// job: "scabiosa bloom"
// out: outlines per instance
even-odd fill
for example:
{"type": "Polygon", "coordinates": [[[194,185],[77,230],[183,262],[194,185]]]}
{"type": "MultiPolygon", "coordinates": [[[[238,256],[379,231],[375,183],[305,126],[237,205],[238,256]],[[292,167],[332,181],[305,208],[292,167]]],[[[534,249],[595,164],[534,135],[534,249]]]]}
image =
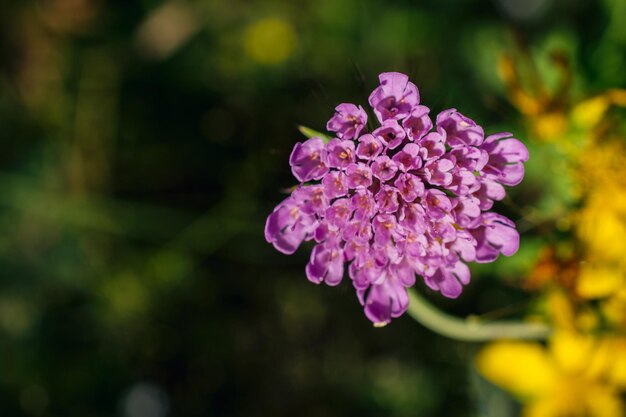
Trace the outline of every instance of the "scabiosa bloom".
{"type": "Polygon", "coordinates": [[[485,138],[482,127],[454,109],[444,110],[432,121],[429,108],[421,104],[418,88],[403,73],[384,73],[379,76],[380,84],[369,97],[369,104],[381,125],[369,133],[365,132],[367,116],[362,107],[351,104],[340,104],[326,127],[337,136],[326,143],[315,137],[296,145],[289,159],[293,174],[301,182],[288,197],[276,207],[266,221],[265,237],[278,251],[293,254],[303,241],[314,241],[314,246],[305,271],[310,282],[339,285],[347,271],[366,316],[376,325],[384,325],[405,312],[409,304],[407,289],[415,284],[417,275],[422,277],[426,286],[450,298],[457,298],[470,280],[469,262],[492,262],[501,254],[511,257],[519,248],[519,235],[512,221],[490,210],[494,202],[505,197],[505,186],[514,186],[522,180],[529,151],[509,133],[498,133],[485,138]]]}

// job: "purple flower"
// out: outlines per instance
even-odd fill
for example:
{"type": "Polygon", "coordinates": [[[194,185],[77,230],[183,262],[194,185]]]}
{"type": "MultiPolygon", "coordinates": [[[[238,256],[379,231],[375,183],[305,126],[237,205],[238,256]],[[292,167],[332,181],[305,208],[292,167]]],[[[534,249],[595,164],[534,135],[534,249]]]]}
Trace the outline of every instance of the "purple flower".
{"type": "Polygon", "coordinates": [[[331,199],[343,196],[348,193],[348,188],[346,184],[346,176],[343,172],[339,171],[332,171],[322,179],[322,182],[324,195],[331,199]]]}
{"type": "Polygon", "coordinates": [[[381,141],[377,139],[372,135],[367,134],[359,137],[359,143],[357,147],[356,153],[359,158],[366,161],[370,161],[376,158],[382,152],[383,148],[381,141]]]}
{"type": "Polygon", "coordinates": [[[350,277],[353,281],[354,286],[358,289],[367,289],[370,285],[379,283],[385,278],[384,273],[388,265],[389,259],[379,245],[367,245],[369,250],[359,253],[359,257],[355,257],[349,269],[349,273],[350,277]]]}
{"type": "Polygon", "coordinates": [[[510,256],[516,253],[519,247],[520,238],[513,222],[504,216],[491,212],[486,212],[481,218],[476,220],[477,226],[469,230],[478,243],[476,250],[476,261],[480,263],[485,263],[494,261],[500,253],[507,256],[510,256]]]}
{"type": "Polygon", "coordinates": [[[405,237],[408,243],[413,238],[417,239],[417,237],[412,234],[423,235],[426,231],[428,227],[426,213],[423,204],[407,204],[402,206],[398,214],[399,221],[405,230],[405,237]]]}
{"type": "Polygon", "coordinates": [[[429,133],[419,141],[420,145],[420,157],[425,161],[430,161],[435,160],[439,158],[444,155],[446,151],[445,142],[445,131],[442,131],[443,135],[438,132],[431,132],[429,133]]]}
{"type": "Polygon", "coordinates": [[[448,109],[438,114],[436,120],[437,126],[445,130],[447,138],[447,144],[452,147],[467,145],[478,146],[483,143],[484,135],[482,127],[478,126],[475,122],[453,109],[448,109]]]}
{"type": "Polygon", "coordinates": [[[480,181],[479,188],[472,194],[479,202],[479,206],[481,210],[489,210],[493,206],[493,202],[503,200],[506,194],[506,191],[503,186],[499,183],[489,178],[484,178],[480,181]]]}
{"type": "Polygon", "coordinates": [[[463,285],[469,284],[470,278],[470,271],[466,264],[458,262],[454,265],[443,268],[441,267],[437,268],[431,276],[425,276],[425,282],[427,286],[434,290],[439,291],[445,296],[451,298],[457,298],[461,293],[463,289],[463,285]]]}
{"type": "Polygon", "coordinates": [[[426,177],[429,182],[434,185],[445,186],[449,186],[452,182],[453,178],[452,171],[456,167],[454,158],[451,154],[450,157],[443,157],[439,159],[430,161],[425,167],[424,172],[425,170],[426,177]]]}
{"type": "Polygon", "coordinates": [[[340,104],[326,127],[338,136],[325,144],[319,137],[296,144],[290,159],[291,168],[300,185],[268,216],[265,229],[266,240],[283,253],[291,254],[305,241],[315,241],[306,270],[307,279],[315,283],[340,284],[346,270],[366,315],[376,326],[384,325],[405,312],[409,302],[407,289],[415,284],[417,274],[421,276],[426,287],[439,292],[445,297],[456,298],[470,281],[468,262],[493,262],[500,254],[511,257],[519,248],[519,235],[512,221],[490,210],[494,201],[502,200],[506,194],[505,186],[513,186],[521,182],[529,153],[522,143],[505,132],[484,138],[483,129],[474,122],[452,108],[437,115],[435,127],[429,117],[430,110],[419,102],[419,92],[403,73],[385,73],[380,75],[380,84],[370,96],[369,101],[381,125],[370,134],[361,134],[367,119],[363,108],[350,104],[340,104]]]}
{"type": "Polygon", "coordinates": [[[392,318],[399,317],[407,310],[409,303],[407,288],[397,275],[387,273],[384,280],[380,284],[372,285],[367,289],[358,290],[359,299],[364,308],[365,314],[375,325],[382,326],[390,322],[392,318]]]}
{"type": "Polygon", "coordinates": [[[456,161],[456,165],[461,168],[471,171],[479,170],[478,171],[483,169],[489,158],[489,153],[482,149],[464,146],[455,148],[450,151],[450,155],[454,157],[456,161]]]}
{"type": "Polygon", "coordinates": [[[413,143],[407,143],[402,149],[402,150],[395,154],[392,159],[396,164],[402,171],[406,172],[420,168],[422,164],[422,160],[419,156],[420,149],[418,145],[413,143]]]}
{"type": "Polygon", "coordinates": [[[414,141],[418,141],[424,137],[433,127],[431,119],[428,115],[430,111],[428,107],[421,105],[415,107],[408,117],[404,120],[402,124],[409,138],[414,141]]]}
{"type": "Polygon", "coordinates": [[[341,235],[344,241],[356,241],[366,243],[370,241],[373,235],[371,223],[358,220],[353,220],[342,229],[342,233],[341,235]]]}
{"type": "Polygon", "coordinates": [[[371,217],[375,215],[378,210],[377,206],[372,194],[369,190],[365,189],[357,189],[351,199],[352,208],[355,214],[355,218],[358,220],[364,220],[368,221],[371,217]]]}
{"type": "Polygon", "coordinates": [[[324,161],[329,168],[346,168],[351,163],[355,161],[355,147],[354,142],[347,140],[341,140],[334,138],[326,146],[324,152],[324,161]]]}
{"type": "Polygon", "coordinates": [[[451,212],[452,205],[450,200],[443,191],[438,189],[432,188],[426,191],[422,206],[423,206],[429,216],[433,219],[440,219],[444,217],[451,212]]]}
{"type": "Polygon", "coordinates": [[[395,72],[383,73],[379,75],[380,85],[372,93],[369,98],[369,103],[374,111],[378,119],[381,123],[389,119],[401,120],[408,116],[419,103],[420,99],[419,92],[416,86],[410,82],[407,75],[395,72]]]}
{"type": "Polygon", "coordinates": [[[467,227],[478,218],[481,214],[481,210],[479,206],[479,201],[475,198],[471,196],[464,196],[458,198],[454,200],[453,214],[455,218],[457,224],[462,227],[467,227]]]}
{"type": "Polygon", "coordinates": [[[285,254],[291,254],[295,252],[303,240],[309,240],[311,237],[316,224],[315,216],[304,214],[299,206],[293,198],[289,197],[279,205],[267,219],[265,229],[265,237],[267,241],[273,244],[276,249],[285,254]]]}
{"type": "Polygon", "coordinates": [[[425,188],[423,183],[417,176],[408,173],[404,173],[399,175],[394,184],[399,191],[404,201],[409,202],[413,202],[417,197],[421,197],[424,193],[425,188]]]}
{"type": "Polygon", "coordinates": [[[324,187],[321,185],[309,185],[305,186],[299,186],[292,192],[292,196],[298,207],[304,213],[309,215],[314,214],[322,214],[328,205],[328,200],[324,193],[324,187]]]}
{"type": "Polygon", "coordinates": [[[356,139],[367,123],[367,115],[362,107],[347,103],[342,103],[335,108],[335,113],[332,118],[327,122],[327,131],[335,132],[338,138],[347,140],[356,139]]]}
{"type": "Polygon", "coordinates": [[[361,163],[354,163],[349,165],[346,169],[346,173],[348,178],[348,184],[350,188],[355,189],[362,188],[366,188],[372,185],[372,173],[370,168],[368,165],[361,163]]]}
{"type": "Polygon", "coordinates": [[[474,191],[478,190],[480,186],[480,183],[472,171],[461,168],[455,171],[452,175],[452,181],[448,184],[447,188],[451,191],[458,195],[462,196],[467,195],[474,191]]]}
{"type": "Polygon", "coordinates": [[[378,237],[382,239],[382,241],[386,243],[391,237],[393,232],[397,229],[397,220],[395,216],[390,215],[380,214],[375,217],[372,223],[374,231],[378,237]]]}
{"type": "Polygon", "coordinates": [[[340,229],[346,226],[352,215],[353,211],[351,203],[349,199],[345,198],[341,198],[334,201],[330,207],[326,211],[325,216],[327,225],[329,229],[340,229]]]}
{"type": "Polygon", "coordinates": [[[301,182],[306,182],[312,180],[317,180],[321,178],[328,172],[328,168],[324,163],[321,158],[324,147],[323,139],[314,137],[302,143],[297,142],[291,154],[289,162],[291,166],[293,175],[301,182]]]}
{"type": "Polygon", "coordinates": [[[385,185],[381,189],[376,195],[376,201],[378,205],[378,208],[381,213],[392,213],[396,212],[399,207],[399,201],[398,190],[393,187],[385,185]]]}
{"type": "Polygon", "coordinates": [[[518,140],[512,137],[511,133],[501,133],[487,137],[481,148],[488,156],[485,161],[486,165],[484,169],[486,175],[505,185],[512,186],[519,184],[523,178],[524,174],[524,167],[523,162],[527,161],[529,156],[527,148],[518,140]]]}
{"type": "Polygon", "coordinates": [[[334,286],[339,284],[343,277],[344,262],[343,255],[343,251],[336,242],[317,244],[313,249],[310,260],[306,267],[306,275],[311,282],[318,283],[323,281],[330,286],[334,286]]]}
{"type": "Polygon", "coordinates": [[[398,170],[397,164],[387,156],[382,156],[377,158],[372,165],[372,172],[375,177],[382,181],[386,181],[392,179],[398,170]]]}
{"type": "Polygon", "coordinates": [[[398,147],[404,140],[406,136],[406,132],[398,123],[395,119],[388,119],[383,122],[381,127],[375,130],[372,134],[386,144],[388,149],[394,149],[398,147]]]}

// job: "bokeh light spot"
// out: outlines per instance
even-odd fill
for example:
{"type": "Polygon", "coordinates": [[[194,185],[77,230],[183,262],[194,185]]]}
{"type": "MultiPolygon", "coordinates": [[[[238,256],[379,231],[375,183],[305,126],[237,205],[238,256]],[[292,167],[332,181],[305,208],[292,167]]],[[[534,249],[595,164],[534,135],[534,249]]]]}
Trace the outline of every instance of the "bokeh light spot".
{"type": "Polygon", "coordinates": [[[167,395],[162,389],[151,383],[140,383],[133,386],[124,397],[123,402],[123,415],[126,417],[165,417],[169,411],[169,400],[167,395]]]}
{"type": "Polygon", "coordinates": [[[257,63],[265,65],[274,65],[282,63],[292,54],[295,44],[295,33],[291,25],[286,20],[279,18],[274,17],[262,19],[257,21],[247,28],[244,35],[244,46],[246,54],[257,63]]]}

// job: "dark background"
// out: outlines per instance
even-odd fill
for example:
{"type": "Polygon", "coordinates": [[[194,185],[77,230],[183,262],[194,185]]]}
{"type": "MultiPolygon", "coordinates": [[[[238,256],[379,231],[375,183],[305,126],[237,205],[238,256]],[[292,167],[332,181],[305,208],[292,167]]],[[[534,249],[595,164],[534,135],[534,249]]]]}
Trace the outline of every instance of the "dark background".
{"type": "MultiPolygon", "coordinates": [[[[516,109],[508,101],[496,67],[503,53],[522,54],[526,48],[541,57],[554,48],[567,52],[577,73],[576,91],[593,92],[624,84],[626,30],[615,23],[624,10],[624,1],[507,0],[371,1],[345,0],[292,1],[207,0],[171,2],[152,1],[44,0],[0,2],[0,416],[117,416],[142,417],[187,416],[486,416],[471,363],[476,346],[440,338],[406,316],[378,330],[365,318],[348,281],[337,288],[311,285],[304,276],[308,245],[289,258],[275,251],[263,238],[264,220],[294,182],[286,159],[300,137],[298,124],[322,130],[338,102],[366,103],[381,71],[401,71],[410,75],[433,114],[453,106],[482,124],[488,134],[507,129],[526,141],[527,129],[516,109]]],[[[496,313],[505,307],[510,315],[520,314],[529,296],[514,285],[532,257],[523,255],[474,269],[473,282],[457,301],[444,300],[418,282],[417,288],[442,308],[457,315],[496,313]]],[[[528,179],[499,210],[516,220],[537,200],[541,182],[528,179]]],[[[525,233],[521,244],[531,248],[538,231],[525,233]]]]}

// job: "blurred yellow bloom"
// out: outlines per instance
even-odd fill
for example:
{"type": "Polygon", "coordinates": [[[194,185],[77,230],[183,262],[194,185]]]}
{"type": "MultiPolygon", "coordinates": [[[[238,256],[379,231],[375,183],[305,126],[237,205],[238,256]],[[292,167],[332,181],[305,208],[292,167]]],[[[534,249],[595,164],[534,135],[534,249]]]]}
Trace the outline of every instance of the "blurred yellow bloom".
{"type": "Polygon", "coordinates": [[[558,375],[548,357],[540,345],[530,343],[502,341],[491,344],[481,351],[476,360],[479,371],[491,381],[499,385],[523,399],[529,399],[538,397],[552,388],[556,382],[558,375]]]}
{"type": "Polygon", "coordinates": [[[501,341],[488,345],[477,356],[477,368],[488,380],[510,392],[525,404],[523,417],[614,417],[621,416],[624,410],[620,397],[620,392],[626,389],[626,339],[613,337],[597,339],[572,332],[559,331],[551,339],[547,348],[537,343],[501,341]]]}
{"type": "Polygon", "coordinates": [[[626,106],[626,90],[616,89],[612,89],[603,94],[584,101],[575,106],[572,112],[572,120],[577,127],[585,129],[590,129],[597,125],[605,115],[608,109],[612,106],[626,106]]]}
{"type": "Polygon", "coordinates": [[[584,148],[579,148],[572,163],[572,175],[578,184],[579,193],[588,194],[595,198],[604,198],[603,202],[607,200],[607,193],[619,191],[618,200],[613,204],[623,209],[626,204],[626,197],[624,193],[626,188],[626,167],[623,163],[626,153],[626,142],[623,138],[614,137],[594,138],[592,137],[584,148]],[[600,193],[597,197],[594,193],[600,193]]]}
{"type": "Polygon", "coordinates": [[[545,298],[547,314],[554,328],[570,331],[593,331],[597,326],[599,321],[594,311],[585,303],[575,302],[571,299],[571,294],[554,289],[548,292],[545,298]]]}
{"type": "Polygon", "coordinates": [[[626,330],[626,162],[626,140],[611,134],[612,125],[609,110],[615,106],[626,106],[626,90],[612,89],[583,101],[571,101],[572,73],[565,58],[554,55],[552,61],[561,78],[556,88],[548,89],[528,50],[522,50],[516,62],[511,56],[503,56],[500,65],[500,74],[506,85],[509,100],[525,118],[532,136],[558,152],[554,154],[564,162],[571,185],[570,192],[576,201],[567,214],[572,226],[572,234],[558,243],[545,247],[526,282],[526,288],[542,291],[543,307],[555,330],[546,347],[539,343],[500,341],[486,346],[477,356],[477,369],[490,381],[515,395],[524,405],[524,417],[620,417],[626,411],[621,397],[626,389],[626,339],[625,334],[596,336],[591,334],[600,324],[613,330],[626,330]],[[564,255],[557,250],[564,241],[573,249],[564,255]],[[599,299],[598,304],[590,303],[589,299],[599,299]],[[591,333],[583,335],[579,331],[591,333]]]}
{"type": "Polygon", "coordinates": [[[626,166],[623,162],[626,158],[626,146],[617,140],[609,141],[590,145],[582,152],[574,175],[583,198],[583,205],[575,215],[576,235],[584,250],[584,262],[580,269],[577,286],[577,293],[584,298],[602,298],[614,294],[626,285],[626,166]]]}
{"type": "MultiPolygon", "coordinates": [[[[551,54],[550,59],[552,65],[560,74],[559,85],[555,88],[549,89],[538,70],[532,56],[525,50],[521,50],[518,59],[514,59],[512,55],[505,54],[501,56],[498,68],[499,74],[506,87],[509,101],[524,115],[534,137],[540,141],[561,143],[567,147],[572,145],[569,135],[574,134],[577,140],[581,139],[585,140],[588,133],[604,119],[609,109],[613,106],[626,106],[626,90],[620,89],[610,89],[598,96],[578,102],[572,102],[570,97],[573,75],[567,56],[556,51],[551,54]]],[[[576,146],[570,148],[575,150],[576,146]]]]}
{"type": "Polygon", "coordinates": [[[291,25],[286,21],[279,18],[273,17],[259,20],[246,29],[244,36],[244,48],[246,53],[251,59],[260,64],[269,65],[275,65],[284,62],[291,54],[295,45],[295,33],[291,25]]]}
{"type": "Polygon", "coordinates": [[[626,329],[626,287],[622,287],[619,291],[601,303],[601,309],[608,323],[624,330],[626,329]]]}
{"type": "Polygon", "coordinates": [[[553,142],[559,141],[569,128],[569,122],[567,116],[568,100],[565,93],[570,80],[570,74],[566,59],[560,56],[554,60],[563,74],[562,84],[552,95],[541,81],[534,65],[527,62],[525,66],[515,62],[512,56],[506,54],[501,57],[499,64],[499,73],[506,86],[509,100],[524,116],[534,137],[542,141],[553,142]]]}
{"type": "Polygon", "coordinates": [[[568,122],[566,118],[562,113],[556,112],[552,113],[537,116],[534,120],[534,130],[537,136],[546,140],[547,141],[557,141],[567,130],[568,126],[568,122]]]}
{"type": "Polygon", "coordinates": [[[553,143],[558,156],[565,160],[572,186],[571,193],[577,200],[578,205],[567,214],[573,227],[572,245],[575,249],[571,256],[562,256],[551,246],[544,249],[526,282],[526,288],[544,291],[548,315],[555,326],[562,329],[592,329],[602,322],[619,329],[626,329],[626,163],[626,139],[611,135],[611,125],[607,116],[613,106],[626,106],[626,90],[610,89],[599,95],[577,102],[571,102],[568,92],[569,68],[560,61],[556,63],[562,68],[562,87],[549,92],[532,62],[530,55],[526,54],[527,62],[515,62],[511,56],[503,56],[500,63],[500,74],[507,87],[509,100],[525,117],[531,131],[538,140],[553,143]],[[592,299],[600,299],[599,312],[586,301],[592,299]],[[565,292],[554,291],[555,287],[560,288],[565,292]]]}
{"type": "Polygon", "coordinates": [[[608,266],[604,266],[601,264],[585,264],[581,269],[577,284],[577,293],[583,297],[592,299],[605,297],[610,295],[621,289],[624,284],[624,272],[619,268],[608,266]]]}
{"type": "Polygon", "coordinates": [[[572,114],[572,118],[575,125],[581,128],[586,129],[592,128],[593,126],[597,125],[604,116],[609,107],[610,103],[606,96],[602,95],[582,102],[573,109],[572,114]]]}

